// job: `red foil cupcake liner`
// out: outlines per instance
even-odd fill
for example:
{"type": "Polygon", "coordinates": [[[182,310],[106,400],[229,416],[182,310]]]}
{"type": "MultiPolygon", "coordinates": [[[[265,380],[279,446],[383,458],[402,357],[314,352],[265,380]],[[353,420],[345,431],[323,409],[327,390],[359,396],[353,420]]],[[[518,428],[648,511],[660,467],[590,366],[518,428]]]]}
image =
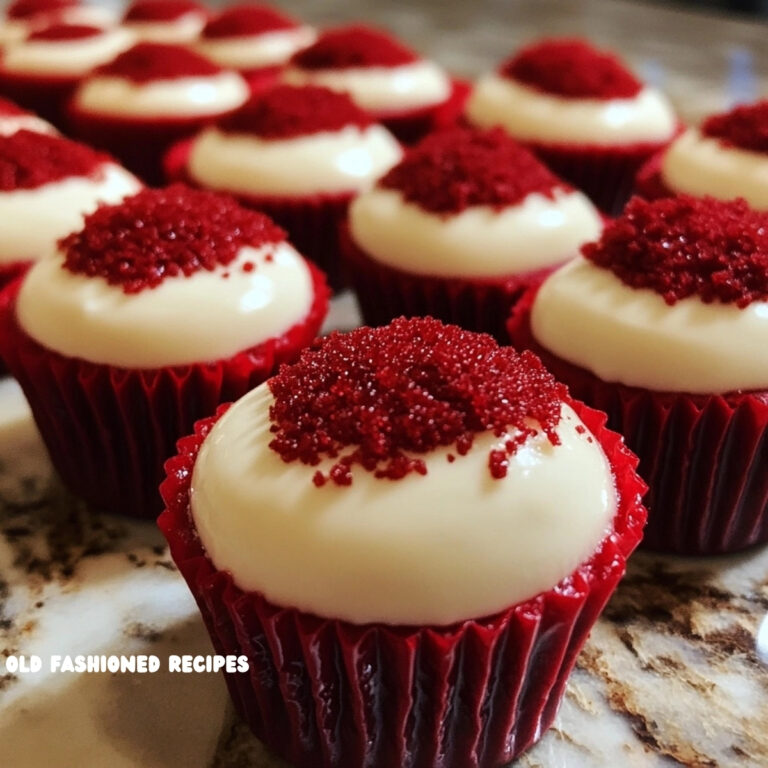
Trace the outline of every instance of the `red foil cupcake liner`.
{"type": "Polygon", "coordinates": [[[619,502],[613,530],[599,545],[594,555],[555,587],[496,615],[447,627],[407,627],[378,624],[355,625],[272,605],[260,593],[240,591],[228,572],[217,571],[205,554],[190,517],[189,496],[193,466],[202,441],[225,409],[196,425],[195,434],[178,442],[178,454],[166,464],[167,478],[160,488],[167,507],[158,522],[170,545],[171,554],[194,595],[218,653],[247,656],[250,671],[225,675],[234,704],[243,719],[266,745],[296,766],[311,768],[362,768],[366,766],[407,766],[413,768],[492,768],[506,763],[533,744],[553,721],[569,674],[588,633],[624,573],[626,559],[640,541],[646,513],[640,500],[645,487],[635,472],[636,458],[626,449],[620,436],[604,428],[605,416],[577,402],[569,402],[604,448],[614,472],[619,502]]]}
{"type": "Polygon", "coordinates": [[[0,69],[0,94],[21,106],[47,120],[62,131],[67,131],[67,104],[81,78],[29,75],[20,74],[0,69]]]}
{"type": "MultiPolygon", "coordinates": [[[[346,286],[341,267],[339,232],[340,224],[346,217],[349,205],[355,196],[355,192],[331,193],[319,193],[311,195],[290,196],[247,195],[229,192],[244,206],[264,212],[288,232],[289,239],[296,248],[325,272],[330,286],[335,292],[346,286]]],[[[189,174],[186,169],[192,142],[187,140],[176,144],[166,153],[163,165],[166,178],[169,182],[180,181],[194,187],[201,187],[189,174]]]]}
{"type": "Polygon", "coordinates": [[[125,167],[150,185],[158,186],[164,182],[163,158],[171,146],[180,140],[193,135],[206,126],[228,114],[233,110],[192,118],[144,118],[116,117],[81,111],[72,102],[67,112],[67,129],[72,136],[92,146],[106,151],[118,158],[125,167]]]}
{"type": "Polygon", "coordinates": [[[634,193],[648,200],[654,200],[673,196],[676,194],[664,181],[661,173],[661,169],[664,153],[662,152],[657,154],[644,164],[639,170],[635,180],[634,193]]]}
{"type": "Polygon", "coordinates": [[[327,311],[328,293],[321,273],[312,267],[315,299],[307,317],[282,335],[225,360],[148,370],[127,369],[66,357],[40,345],[19,327],[15,317],[15,299],[21,282],[14,283],[0,295],[0,354],[22,387],[53,464],[65,485],[94,508],[139,518],[155,518],[163,508],[158,489],[163,476],[163,462],[172,455],[179,436],[189,432],[197,419],[214,413],[220,403],[236,399],[268,378],[281,363],[292,361],[317,334],[327,311]]]}
{"type": "Polygon", "coordinates": [[[513,307],[527,290],[541,284],[560,264],[543,269],[498,279],[444,278],[411,274],[378,262],[366,254],[353,240],[347,226],[342,226],[340,233],[343,269],[348,282],[356,293],[361,312],[366,324],[374,326],[385,325],[396,317],[431,316],[473,331],[489,333],[502,343],[507,341],[506,322],[513,307]]]}
{"type": "MultiPolygon", "coordinates": [[[[30,261],[18,261],[0,265],[0,291],[4,291],[15,279],[23,275],[29,267],[31,263],[30,261]]],[[[5,363],[0,357],[0,376],[8,375],[9,371],[5,363]]]]}
{"type": "Polygon", "coordinates": [[[414,144],[431,132],[451,125],[458,121],[471,91],[471,85],[464,80],[453,79],[451,93],[448,99],[439,105],[398,112],[372,112],[374,119],[386,126],[398,140],[405,144],[414,144]]]}
{"type": "Polygon", "coordinates": [[[638,170],[647,160],[667,145],[666,142],[641,143],[619,146],[588,146],[573,144],[548,144],[533,142],[524,142],[555,174],[587,194],[599,209],[610,215],[616,215],[622,210],[632,192],[638,170]]]}
{"type": "Polygon", "coordinates": [[[567,385],[572,395],[607,413],[609,427],[624,435],[627,445],[639,458],[639,472],[649,486],[646,502],[650,514],[642,545],[651,550],[688,555],[710,555],[734,552],[768,541],[768,392],[751,392],[711,395],[659,392],[603,381],[588,371],[565,361],[542,348],[532,336],[529,320],[531,306],[534,296],[532,291],[520,303],[509,321],[509,335],[515,347],[532,349],[556,377],[567,385]]]}

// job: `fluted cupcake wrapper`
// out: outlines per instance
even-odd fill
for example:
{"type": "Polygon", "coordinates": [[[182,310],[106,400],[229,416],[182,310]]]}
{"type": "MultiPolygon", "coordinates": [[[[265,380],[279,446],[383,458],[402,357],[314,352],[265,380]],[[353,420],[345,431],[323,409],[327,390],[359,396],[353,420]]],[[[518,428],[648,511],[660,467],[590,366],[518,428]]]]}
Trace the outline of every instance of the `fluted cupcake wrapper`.
{"type": "Polygon", "coordinates": [[[768,541],[768,392],[751,392],[708,395],[660,392],[603,381],[590,372],[567,362],[543,349],[532,336],[529,319],[534,293],[530,292],[518,305],[509,322],[509,335],[513,345],[521,349],[532,349],[556,377],[567,385],[572,395],[607,413],[609,427],[623,434],[629,447],[640,458],[639,472],[650,487],[646,501],[650,514],[642,546],[653,550],[688,555],[710,555],[734,552],[768,541]]]}
{"type": "Polygon", "coordinates": [[[4,96],[24,108],[47,120],[61,130],[67,132],[67,104],[82,78],[81,77],[47,76],[41,74],[27,75],[2,69],[0,73],[0,96],[4,96]]]}
{"type": "Polygon", "coordinates": [[[400,627],[381,624],[359,625],[316,617],[293,608],[273,606],[260,593],[240,591],[227,572],[218,571],[205,554],[190,515],[189,498],[193,466],[202,441],[225,409],[196,425],[195,434],[178,442],[178,454],[166,464],[167,478],[160,488],[167,505],[158,522],[170,545],[171,554],[196,599],[218,653],[247,656],[250,671],[225,675],[236,709],[260,739],[294,765],[309,768],[494,768],[512,759],[537,740],[553,720],[574,661],[598,615],[623,575],[626,559],[641,539],[646,514],[641,502],[645,486],[635,472],[636,458],[626,449],[620,436],[604,428],[605,415],[574,401],[568,401],[604,448],[613,470],[619,500],[613,531],[600,543],[594,555],[555,587],[489,618],[468,621],[448,627],[400,627]]]}
{"type": "Polygon", "coordinates": [[[663,178],[661,170],[664,152],[660,152],[655,155],[640,168],[636,176],[634,187],[634,193],[648,200],[653,200],[670,197],[676,194],[672,189],[668,187],[663,178]]]}
{"type": "Polygon", "coordinates": [[[327,310],[327,293],[321,273],[313,268],[315,299],[308,316],[280,336],[225,360],[148,370],[127,369],[70,358],[43,347],[21,329],[15,318],[15,298],[20,283],[11,284],[0,296],[0,354],[23,389],[54,466],[66,486],[93,507],[133,517],[155,518],[163,508],[158,489],[163,476],[163,462],[172,455],[178,438],[191,430],[196,420],[213,413],[220,403],[236,399],[268,378],[282,362],[291,361],[317,335],[327,310]]]}
{"type": "Polygon", "coordinates": [[[446,278],[408,273],[381,263],[368,256],[352,239],[347,226],[343,225],[340,231],[340,240],[343,270],[347,281],[356,293],[363,318],[368,325],[377,326],[384,325],[397,317],[431,316],[473,331],[489,333],[501,342],[506,342],[506,323],[513,306],[527,290],[538,285],[560,265],[498,279],[446,278]]]}

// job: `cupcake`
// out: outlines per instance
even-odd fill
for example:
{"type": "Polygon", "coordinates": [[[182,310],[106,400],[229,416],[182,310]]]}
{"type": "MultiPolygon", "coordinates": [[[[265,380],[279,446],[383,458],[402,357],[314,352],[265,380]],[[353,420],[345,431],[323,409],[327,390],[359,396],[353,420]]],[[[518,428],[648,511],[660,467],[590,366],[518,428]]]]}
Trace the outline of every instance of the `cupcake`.
{"type": "Polygon", "coordinates": [[[620,218],[607,226],[602,240],[584,247],[582,256],[548,278],[535,296],[527,296],[509,322],[513,344],[534,349],[574,396],[608,413],[610,427],[621,432],[640,459],[640,473],[649,484],[648,504],[650,515],[644,543],[653,549],[684,554],[730,553],[768,540],[768,367],[765,346],[768,339],[768,214],[751,210],[743,200],[723,202],[710,198],[678,197],[649,202],[634,198],[620,218]]]}
{"type": "Polygon", "coordinates": [[[586,196],[559,180],[528,151],[497,129],[486,131],[455,127],[429,136],[413,149],[370,190],[360,195],[351,205],[342,247],[347,275],[356,292],[366,323],[379,326],[400,315],[431,315],[472,330],[488,332],[500,339],[506,339],[506,320],[512,307],[526,289],[539,284],[552,270],[577,255],[580,245],[600,235],[603,220],[586,196]]]}
{"type": "Polygon", "coordinates": [[[7,136],[23,129],[39,133],[47,133],[52,134],[56,133],[56,129],[48,122],[21,108],[13,102],[0,97],[0,136],[7,136]]]}
{"type": "Polygon", "coordinates": [[[127,8],[123,17],[123,26],[131,31],[137,40],[167,43],[184,43],[196,40],[209,18],[209,13],[203,5],[193,0],[135,0],[127,8]]]}
{"type": "Polygon", "coordinates": [[[423,59],[416,53],[384,32],[360,24],[325,30],[314,44],[295,54],[282,75],[284,81],[293,85],[311,84],[324,86],[349,93],[355,102],[388,128],[402,141],[412,143],[430,131],[453,122],[460,113],[467,94],[467,86],[457,81],[453,82],[435,63],[423,59]]]}
{"type": "Polygon", "coordinates": [[[144,42],[135,45],[85,79],[73,96],[68,112],[69,123],[73,133],[84,141],[114,153],[128,167],[150,183],[160,183],[163,176],[161,159],[172,143],[186,136],[190,136],[207,124],[235,110],[245,102],[249,93],[248,86],[238,73],[224,69],[195,52],[181,46],[160,43],[144,42]]]}
{"type": "Polygon", "coordinates": [[[533,355],[499,347],[492,338],[427,319],[399,319],[387,327],[333,334],[302,353],[299,361],[216,416],[198,424],[194,436],[182,440],[161,490],[168,506],[159,521],[175,561],[198,602],[218,653],[244,655],[249,668],[225,675],[237,710],[261,740],[293,765],[316,768],[408,765],[449,768],[502,765],[529,747],[553,721],[569,672],[591,627],[624,572],[625,560],[640,539],[645,513],[640,501],[643,485],[619,436],[603,428],[604,416],[571,399],[533,355]]]}
{"type": "Polygon", "coordinates": [[[2,127],[5,118],[0,115],[0,220],[3,224],[0,239],[0,287],[4,287],[32,262],[53,253],[58,240],[81,227],[84,215],[91,213],[102,203],[116,203],[141,189],[140,182],[110,158],[83,145],[55,135],[32,131],[24,127],[6,135],[2,127]]]}
{"type": "Polygon", "coordinates": [[[544,40],[525,48],[502,64],[497,72],[481,77],[467,103],[466,118],[471,124],[483,127],[499,125],[514,138],[528,145],[555,173],[587,193],[600,208],[609,213],[618,212],[627,200],[638,168],[673,138],[678,128],[675,116],[665,97],[636,78],[616,56],[595,49],[582,40],[544,40]]]}
{"type": "Polygon", "coordinates": [[[742,197],[755,209],[768,210],[768,100],[749,105],[737,107],[728,112],[711,116],[698,128],[690,128],[674,140],[666,149],[649,161],[639,172],[635,188],[638,194],[651,200],[682,193],[702,196],[707,195],[726,200],[742,197]]]}
{"type": "Polygon", "coordinates": [[[94,68],[110,60],[130,46],[133,37],[126,30],[117,28],[109,29],[88,25],[54,24],[30,33],[25,40],[5,47],[0,54],[0,94],[39,114],[59,127],[64,126],[64,112],[67,101],[81,80],[94,68]]]}
{"type": "Polygon", "coordinates": [[[192,141],[181,144],[169,153],[166,164],[168,175],[200,187],[232,193],[245,205],[264,211],[287,230],[293,243],[325,271],[334,287],[341,286],[338,234],[351,200],[361,191],[368,188],[402,156],[400,146],[386,129],[378,125],[345,94],[316,86],[291,86],[281,85],[258,94],[239,111],[203,132],[192,141]]]}
{"type": "Polygon", "coordinates": [[[207,23],[197,44],[198,50],[212,60],[223,66],[239,70],[246,78],[254,91],[273,85],[279,72],[293,54],[311,44],[316,38],[315,30],[282,12],[265,5],[242,4],[228,7],[207,23]]]}
{"type": "Polygon", "coordinates": [[[23,389],[54,466],[69,489],[93,507],[136,517],[155,518],[162,507],[158,491],[164,461],[171,455],[176,439],[190,430],[197,419],[214,412],[219,403],[239,397],[266,378],[316,336],[327,309],[327,291],[321,274],[301,257],[285,239],[285,234],[264,215],[241,208],[230,198],[179,186],[142,191],[117,206],[103,206],[86,218],[84,228],[60,241],[57,253],[39,262],[0,295],[0,352],[23,389]]]}
{"type": "Polygon", "coordinates": [[[33,31],[55,23],[109,26],[114,20],[114,14],[105,7],[92,4],[82,3],[77,0],[16,0],[6,7],[5,19],[0,19],[0,46],[22,40],[33,31]]]}

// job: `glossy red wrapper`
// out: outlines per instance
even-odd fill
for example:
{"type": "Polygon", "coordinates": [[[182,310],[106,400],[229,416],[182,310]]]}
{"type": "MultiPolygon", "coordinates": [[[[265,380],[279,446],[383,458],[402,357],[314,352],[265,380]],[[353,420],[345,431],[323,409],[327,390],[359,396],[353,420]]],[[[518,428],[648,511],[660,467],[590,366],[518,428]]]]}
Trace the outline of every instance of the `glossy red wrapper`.
{"type": "Polygon", "coordinates": [[[408,273],[378,262],[369,256],[353,241],[347,226],[343,225],[340,232],[342,265],[347,281],[355,291],[365,323],[374,326],[384,325],[397,317],[431,316],[473,331],[489,333],[502,343],[507,341],[506,323],[512,308],[527,290],[541,284],[545,278],[562,264],[557,264],[543,269],[496,279],[446,278],[408,273]]]}
{"type": "Polygon", "coordinates": [[[357,625],[310,615],[293,608],[273,606],[260,593],[240,591],[227,572],[218,571],[204,553],[190,516],[189,495],[193,466],[202,441],[225,409],[196,425],[195,434],[178,442],[178,454],[166,464],[167,478],[160,488],[167,507],[159,519],[173,558],[196,599],[218,653],[248,656],[250,672],[225,675],[233,701],[242,718],[268,747],[301,768],[362,768],[366,766],[402,766],[410,768],[493,768],[509,761],[533,744],[553,722],[573,663],[591,628],[624,573],[626,559],[640,541],[646,513],[641,501],[645,486],[635,472],[636,458],[626,449],[620,436],[604,428],[605,415],[576,402],[568,401],[604,448],[615,476],[619,500],[613,531],[600,543],[594,555],[553,588],[493,616],[444,627],[407,627],[378,624],[357,625]]]}
{"type": "Polygon", "coordinates": [[[0,94],[26,109],[49,121],[60,130],[67,131],[67,105],[69,100],[82,78],[66,76],[50,76],[16,73],[0,68],[0,94]]]}
{"type": "Polygon", "coordinates": [[[640,458],[639,471],[650,487],[646,501],[650,514],[642,545],[651,550],[688,555],[710,555],[734,552],[768,541],[768,392],[739,392],[717,395],[659,392],[603,381],[587,370],[567,362],[543,349],[531,334],[529,318],[534,295],[533,290],[518,304],[509,322],[509,337],[516,348],[533,350],[556,377],[567,385],[572,395],[607,413],[609,427],[624,435],[628,446],[640,458]]]}
{"type": "Polygon", "coordinates": [[[18,326],[15,315],[15,299],[21,281],[10,285],[0,296],[0,354],[23,389],[54,466],[66,486],[93,507],[133,517],[156,518],[163,506],[157,489],[163,477],[163,462],[172,455],[179,436],[189,432],[197,420],[215,412],[219,404],[238,398],[268,378],[281,363],[292,361],[317,334],[327,311],[328,293],[321,273],[313,268],[315,299],[308,316],[280,336],[225,360],[148,370],[126,369],[63,356],[38,344],[18,326]]]}
{"type": "Polygon", "coordinates": [[[663,178],[661,172],[661,165],[665,154],[662,152],[657,154],[645,163],[639,170],[635,180],[634,193],[648,200],[654,200],[673,196],[676,194],[672,189],[668,187],[663,178]]]}

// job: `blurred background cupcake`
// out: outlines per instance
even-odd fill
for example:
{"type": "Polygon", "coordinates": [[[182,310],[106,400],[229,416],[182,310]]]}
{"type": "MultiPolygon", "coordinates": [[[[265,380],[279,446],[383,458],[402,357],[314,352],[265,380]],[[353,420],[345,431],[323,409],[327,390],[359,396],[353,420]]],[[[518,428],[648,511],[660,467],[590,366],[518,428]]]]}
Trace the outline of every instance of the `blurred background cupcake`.
{"type": "Polygon", "coordinates": [[[67,24],[97,26],[111,26],[115,20],[115,14],[108,8],[100,4],[79,2],[79,0],[15,0],[7,5],[4,18],[0,20],[0,48],[4,45],[22,40],[35,30],[54,24],[67,24]]]}
{"type": "Polygon", "coordinates": [[[123,27],[130,30],[137,40],[164,43],[180,43],[191,42],[197,39],[210,16],[210,12],[205,5],[195,0],[134,0],[125,10],[122,21],[123,27]]]}
{"type": "Polygon", "coordinates": [[[18,131],[23,129],[35,132],[50,133],[56,133],[56,129],[51,124],[34,114],[20,107],[11,101],[0,97],[0,136],[10,135],[18,131]]]}

